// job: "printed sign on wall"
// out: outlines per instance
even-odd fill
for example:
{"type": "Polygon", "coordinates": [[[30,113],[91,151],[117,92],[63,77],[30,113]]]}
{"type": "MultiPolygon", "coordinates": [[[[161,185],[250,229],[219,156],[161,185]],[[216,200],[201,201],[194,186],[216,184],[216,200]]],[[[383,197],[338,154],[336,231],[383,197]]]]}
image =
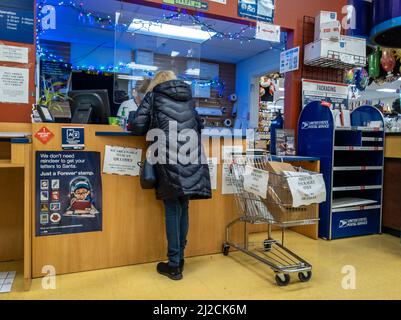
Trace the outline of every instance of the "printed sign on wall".
{"type": "Polygon", "coordinates": [[[28,48],[20,47],[5,45],[0,45],[0,62],[12,62],[26,64],[29,62],[28,52],[28,48]]]}
{"type": "Polygon", "coordinates": [[[102,190],[100,170],[100,153],[96,152],[36,152],[36,236],[42,236],[77,233],[98,231],[102,231],[102,190]]]}
{"type": "Polygon", "coordinates": [[[273,25],[273,24],[260,21],[258,21],[257,24],[255,32],[255,38],[261,40],[272,42],[280,42],[281,38],[281,27],[279,26],[273,25]]]}
{"type": "Polygon", "coordinates": [[[194,9],[207,11],[208,9],[208,2],[195,0],[163,0],[163,3],[172,5],[185,7],[192,8],[194,9]]]}
{"type": "Polygon", "coordinates": [[[274,22],[275,6],[275,0],[238,0],[238,15],[241,17],[268,22],[274,22]]]}
{"type": "Polygon", "coordinates": [[[313,101],[319,101],[328,103],[334,109],[338,109],[340,110],[348,108],[348,85],[339,83],[334,83],[317,81],[302,79],[302,106],[304,107],[308,104],[313,101]]]}
{"type": "Polygon", "coordinates": [[[29,69],[23,68],[18,68],[0,66],[0,102],[7,103],[21,103],[25,104],[29,103],[29,69]]]}
{"type": "Polygon", "coordinates": [[[0,40],[32,44],[34,40],[34,0],[0,0],[0,40]]]}
{"type": "Polygon", "coordinates": [[[280,73],[285,73],[297,70],[299,69],[300,48],[301,47],[296,47],[291,49],[281,52],[280,57],[280,73]]]}
{"type": "Polygon", "coordinates": [[[140,168],[139,164],[141,160],[142,154],[142,149],[128,148],[121,147],[117,146],[105,146],[105,156],[104,160],[103,173],[110,174],[124,175],[131,176],[139,176],[140,168]]]}

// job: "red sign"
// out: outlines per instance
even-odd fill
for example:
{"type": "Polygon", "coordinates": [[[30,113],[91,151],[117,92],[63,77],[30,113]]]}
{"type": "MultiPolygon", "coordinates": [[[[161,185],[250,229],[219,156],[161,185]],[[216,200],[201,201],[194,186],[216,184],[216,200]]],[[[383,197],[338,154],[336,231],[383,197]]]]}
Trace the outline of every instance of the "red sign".
{"type": "Polygon", "coordinates": [[[35,135],[36,138],[44,144],[45,144],[49,141],[54,137],[54,134],[49,130],[45,127],[42,127],[35,135]]]}

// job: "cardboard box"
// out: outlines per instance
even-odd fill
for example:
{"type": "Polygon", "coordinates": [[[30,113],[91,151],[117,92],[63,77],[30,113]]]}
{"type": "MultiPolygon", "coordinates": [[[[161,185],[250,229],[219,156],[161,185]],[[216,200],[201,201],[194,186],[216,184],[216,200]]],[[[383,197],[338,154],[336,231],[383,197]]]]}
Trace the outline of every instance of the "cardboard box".
{"type": "Polygon", "coordinates": [[[293,203],[292,195],[289,188],[286,177],[283,175],[283,171],[295,172],[296,170],[291,164],[283,162],[272,162],[274,161],[265,163],[265,170],[271,173],[269,176],[269,189],[268,193],[267,198],[269,198],[269,193],[270,191],[270,196],[274,195],[275,201],[282,205],[289,206],[293,203]]]}
{"type": "Polygon", "coordinates": [[[366,39],[358,38],[359,37],[345,36],[340,36],[340,48],[341,52],[348,54],[362,56],[366,58],[366,39]]]}
{"type": "Polygon", "coordinates": [[[341,31],[341,26],[339,21],[332,21],[330,22],[322,23],[320,27],[316,30],[315,36],[315,40],[327,39],[328,40],[338,41],[340,39],[341,31]]]}
{"type": "Polygon", "coordinates": [[[315,18],[315,40],[319,40],[320,30],[323,24],[337,21],[337,13],[335,12],[325,11],[321,11],[315,18]]]}

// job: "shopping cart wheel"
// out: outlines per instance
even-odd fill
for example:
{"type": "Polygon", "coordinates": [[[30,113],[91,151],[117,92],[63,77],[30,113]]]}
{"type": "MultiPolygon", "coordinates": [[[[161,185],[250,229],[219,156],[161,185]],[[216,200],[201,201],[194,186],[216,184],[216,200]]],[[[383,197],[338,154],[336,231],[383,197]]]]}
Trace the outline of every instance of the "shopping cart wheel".
{"type": "Polygon", "coordinates": [[[276,274],[275,279],[278,286],[287,286],[290,282],[290,278],[289,274],[276,274]]]}
{"type": "Polygon", "coordinates": [[[312,277],[312,272],[310,271],[306,271],[308,272],[302,272],[298,273],[298,277],[301,282],[308,282],[312,277]]]}
{"type": "Polygon", "coordinates": [[[263,244],[264,250],[266,252],[270,251],[272,246],[271,241],[267,240],[265,240],[263,244]]]}
{"type": "Polygon", "coordinates": [[[227,244],[223,244],[223,249],[222,249],[224,257],[225,255],[226,257],[229,253],[230,246],[227,244]]]}

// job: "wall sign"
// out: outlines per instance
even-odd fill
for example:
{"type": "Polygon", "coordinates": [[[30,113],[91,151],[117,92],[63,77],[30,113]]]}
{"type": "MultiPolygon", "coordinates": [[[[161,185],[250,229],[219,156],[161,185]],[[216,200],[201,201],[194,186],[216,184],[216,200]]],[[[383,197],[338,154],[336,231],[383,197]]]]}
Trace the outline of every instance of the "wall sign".
{"type": "Polygon", "coordinates": [[[333,109],[338,109],[340,110],[348,108],[348,86],[344,84],[338,83],[324,82],[318,81],[308,80],[302,79],[302,103],[303,107],[309,103],[313,101],[317,101],[326,103],[333,109]]]}
{"type": "Polygon", "coordinates": [[[36,152],[36,236],[43,236],[98,231],[102,231],[102,191],[100,169],[100,153],[96,152],[36,152]]]}
{"type": "Polygon", "coordinates": [[[34,41],[34,0],[1,0],[0,5],[0,40],[32,44],[34,41]]]}
{"type": "Polygon", "coordinates": [[[241,17],[268,22],[274,22],[275,6],[275,0],[238,0],[238,15],[241,17]]]}
{"type": "Polygon", "coordinates": [[[21,103],[25,104],[29,103],[29,69],[23,68],[17,68],[0,66],[0,102],[7,103],[21,103]]]}
{"type": "Polygon", "coordinates": [[[223,163],[222,166],[222,193],[223,195],[230,194],[234,194],[234,187],[232,183],[231,177],[230,164],[228,163],[223,163]]]}
{"type": "Polygon", "coordinates": [[[103,173],[108,174],[113,174],[131,176],[139,176],[140,168],[139,164],[141,160],[142,154],[142,150],[140,149],[119,147],[120,146],[105,146],[105,154],[103,168],[103,173]]]}
{"type": "Polygon", "coordinates": [[[285,73],[297,70],[299,69],[300,48],[301,47],[296,47],[291,49],[281,52],[280,57],[280,73],[285,73]]]}
{"type": "Polygon", "coordinates": [[[54,136],[54,134],[46,127],[42,127],[34,136],[43,144],[47,144],[54,136]]]}
{"type": "Polygon", "coordinates": [[[164,3],[172,5],[179,6],[201,10],[207,11],[208,9],[208,3],[204,1],[190,0],[163,0],[163,4],[164,3]]]}
{"type": "Polygon", "coordinates": [[[217,189],[217,171],[218,159],[214,157],[212,158],[208,158],[208,164],[210,176],[211,186],[212,191],[217,189]]]}
{"type": "Polygon", "coordinates": [[[28,55],[28,48],[5,45],[0,45],[0,62],[12,62],[26,64],[29,62],[28,55]]]}
{"type": "Polygon", "coordinates": [[[84,128],[82,127],[62,127],[62,149],[65,150],[82,150],[85,148],[84,133],[84,128]]]}
{"type": "Polygon", "coordinates": [[[257,23],[255,33],[256,31],[255,38],[257,39],[272,42],[280,42],[281,38],[281,27],[268,23],[262,21],[258,21],[257,23]]]}

